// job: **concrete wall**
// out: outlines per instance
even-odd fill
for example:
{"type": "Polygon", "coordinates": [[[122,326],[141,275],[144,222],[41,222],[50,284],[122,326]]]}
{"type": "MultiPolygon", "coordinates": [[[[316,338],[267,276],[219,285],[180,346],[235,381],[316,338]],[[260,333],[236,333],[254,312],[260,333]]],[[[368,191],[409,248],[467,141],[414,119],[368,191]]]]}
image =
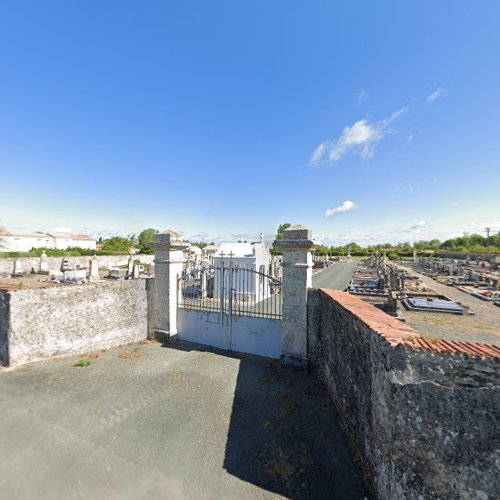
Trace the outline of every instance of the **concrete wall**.
{"type": "Polygon", "coordinates": [[[311,364],[326,384],[367,477],[371,478],[376,497],[387,499],[454,498],[498,498],[498,478],[500,474],[500,448],[498,426],[500,418],[499,358],[483,359],[408,347],[417,332],[361,300],[341,292],[309,290],[309,340],[311,364]]]}
{"type": "MultiPolygon", "coordinates": [[[[228,323],[221,325],[219,321],[219,313],[217,312],[183,309],[178,310],[178,321],[179,339],[198,343],[220,348],[278,359],[281,353],[281,320],[246,316],[233,316],[232,323],[232,331],[230,332],[228,323]]],[[[228,317],[224,316],[226,322],[228,317]]]]}
{"type": "Polygon", "coordinates": [[[0,352],[3,364],[18,365],[58,355],[66,355],[87,352],[141,340],[147,338],[147,296],[145,280],[132,280],[69,286],[62,286],[43,289],[24,289],[10,292],[0,291],[0,352]]]}
{"type": "MultiPolygon", "coordinates": [[[[63,259],[67,259],[71,268],[78,266],[88,268],[91,257],[87,256],[81,257],[47,257],[48,268],[52,270],[60,269],[61,265],[63,259]]],[[[129,255],[119,255],[117,256],[95,256],[99,267],[107,267],[110,262],[114,267],[128,264],[129,255]]],[[[39,262],[39,258],[36,257],[32,258],[17,258],[23,267],[24,272],[31,272],[31,268],[38,269],[39,262]]],[[[14,258],[0,258],[0,275],[5,274],[10,274],[13,270],[14,258]]],[[[134,255],[134,260],[138,260],[144,264],[151,264],[154,260],[154,255],[140,255],[134,255]]]]}

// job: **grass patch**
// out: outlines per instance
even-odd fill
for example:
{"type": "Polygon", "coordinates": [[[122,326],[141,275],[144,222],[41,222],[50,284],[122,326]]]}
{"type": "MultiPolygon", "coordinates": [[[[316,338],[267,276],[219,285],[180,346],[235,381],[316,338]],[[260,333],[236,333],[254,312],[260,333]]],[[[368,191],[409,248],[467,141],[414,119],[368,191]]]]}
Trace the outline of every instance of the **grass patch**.
{"type": "Polygon", "coordinates": [[[475,329],[488,332],[495,333],[500,333],[498,329],[493,327],[486,326],[478,324],[474,324],[471,326],[475,329]]]}
{"type": "Polygon", "coordinates": [[[87,359],[80,359],[78,362],[72,365],[74,367],[86,367],[91,365],[91,361],[87,359]]]}
{"type": "Polygon", "coordinates": [[[426,335],[422,334],[422,337],[426,340],[430,342],[436,343],[434,342],[439,342],[443,339],[437,336],[431,335],[426,335]]]}
{"type": "Polygon", "coordinates": [[[430,323],[439,326],[449,326],[453,324],[449,321],[441,318],[436,318],[438,317],[424,315],[421,319],[422,319],[422,321],[430,323]]]}

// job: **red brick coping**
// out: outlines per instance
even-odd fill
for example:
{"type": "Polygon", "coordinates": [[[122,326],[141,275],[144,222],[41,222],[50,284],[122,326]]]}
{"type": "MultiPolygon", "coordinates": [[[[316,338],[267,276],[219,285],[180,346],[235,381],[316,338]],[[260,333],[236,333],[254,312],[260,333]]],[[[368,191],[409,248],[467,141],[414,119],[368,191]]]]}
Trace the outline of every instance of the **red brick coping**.
{"type": "Polygon", "coordinates": [[[321,289],[322,292],[330,297],[355,316],[362,322],[384,338],[392,346],[403,345],[416,350],[427,350],[434,351],[440,354],[453,354],[466,355],[473,358],[485,358],[500,359],[500,347],[494,345],[450,340],[431,341],[426,339],[419,333],[412,328],[370,304],[348,293],[340,291],[321,289]]]}

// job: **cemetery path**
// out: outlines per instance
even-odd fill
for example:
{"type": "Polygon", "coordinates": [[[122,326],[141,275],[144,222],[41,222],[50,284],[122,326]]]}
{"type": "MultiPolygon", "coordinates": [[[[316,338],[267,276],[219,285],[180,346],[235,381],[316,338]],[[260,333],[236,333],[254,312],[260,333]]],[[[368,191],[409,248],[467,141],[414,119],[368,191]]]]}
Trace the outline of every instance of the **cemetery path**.
{"type": "Polygon", "coordinates": [[[312,280],[313,287],[344,291],[349,284],[354,274],[357,264],[356,262],[339,261],[325,269],[313,275],[312,280]]]}
{"type": "Polygon", "coordinates": [[[0,372],[0,393],[2,397],[2,425],[0,429],[0,498],[57,498],[168,498],[172,499],[271,498],[363,498],[365,492],[357,468],[324,388],[316,378],[282,368],[277,362],[253,356],[222,352],[179,341],[170,348],[155,343],[126,346],[89,356],[90,366],[73,367],[83,356],[46,361],[0,372]]]}

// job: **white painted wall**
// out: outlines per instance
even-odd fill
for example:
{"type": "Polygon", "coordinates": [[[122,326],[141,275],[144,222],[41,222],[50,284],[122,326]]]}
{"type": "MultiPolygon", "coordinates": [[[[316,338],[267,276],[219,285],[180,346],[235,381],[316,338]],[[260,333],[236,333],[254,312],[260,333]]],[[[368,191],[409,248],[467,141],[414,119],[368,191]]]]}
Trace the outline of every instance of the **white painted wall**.
{"type": "Polygon", "coordinates": [[[228,324],[220,325],[218,312],[212,312],[178,308],[178,339],[193,342],[232,351],[253,354],[278,359],[281,354],[281,320],[277,319],[259,318],[247,316],[233,316],[231,331],[228,324]]]}
{"type": "MultiPolygon", "coordinates": [[[[220,269],[223,261],[226,268],[229,264],[229,251],[236,255],[230,259],[234,267],[248,269],[268,274],[270,270],[271,259],[271,255],[265,244],[261,243],[248,244],[242,243],[233,243],[231,244],[222,244],[214,258],[214,298],[220,298],[221,294],[221,274],[220,269]],[[224,256],[219,255],[223,252],[224,256]]],[[[250,273],[242,271],[239,273],[234,270],[232,283],[229,283],[229,273],[225,273],[224,280],[225,297],[229,299],[229,289],[234,289],[235,296],[244,302],[249,301],[255,303],[264,300],[268,295],[269,289],[267,277],[262,277],[257,274],[250,273]]]]}
{"type": "Polygon", "coordinates": [[[15,252],[13,251],[25,252],[29,251],[33,248],[66,249],[69,247],[76,247],[85,249],[96,250],[96,240],[85,240],[57,237],[50,236],[52,235],[40,233],[40,236],[4,235],[0,236],[0,251],[7,252],[15,252]]]}
{"type": "Polygon", "coordinates": [[[39,237],[7,236],[0,236],[0,251],[18,251],[23,252],[31,250],[33,248],[39,248],[41,247],[52,248],[53,240],[51,237],[42,235],[39,237]]]}

